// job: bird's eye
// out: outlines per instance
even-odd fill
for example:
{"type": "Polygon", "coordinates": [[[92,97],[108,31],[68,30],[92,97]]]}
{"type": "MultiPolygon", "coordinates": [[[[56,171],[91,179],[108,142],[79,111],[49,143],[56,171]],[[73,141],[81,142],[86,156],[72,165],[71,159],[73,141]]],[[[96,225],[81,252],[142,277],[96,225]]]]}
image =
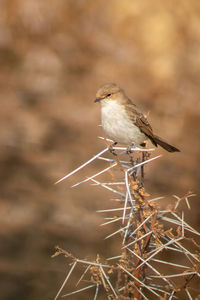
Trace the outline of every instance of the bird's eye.
{"type": "Polygon", "coordinates": [[[107,97],[111,96],[111,94],[107,94],[107,97]]]}

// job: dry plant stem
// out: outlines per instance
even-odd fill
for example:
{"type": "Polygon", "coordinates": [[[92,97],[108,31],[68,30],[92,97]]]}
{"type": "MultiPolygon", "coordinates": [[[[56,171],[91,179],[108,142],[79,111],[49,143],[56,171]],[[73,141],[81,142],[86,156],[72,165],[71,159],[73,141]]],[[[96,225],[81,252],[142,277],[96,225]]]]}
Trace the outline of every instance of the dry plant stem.
{"type": "MultiPolygon", "coordinates": [[[[143,196],[139,188],[135,189],[137,190],[134,190],[135,194],[137,211],[137,215],[139,222],[139,224],[143,223],[143,228],[142,228],[145,234],[145,239],[143,236],[143,246],[142,248],[140,243],[141,241],[140,237],[136,242],[137,254],[141,257],[145,256],[145,253],[148,252],[148,246],[152,233],[151,231],[150,235],[145,222],[145,218],[142,207],[144,205],[144,197],[143,196]]],[[[142,299],[142,295],[138,292],[141,286],[140,279],[142,274],[143,278],[145,274],[145,269],[137,268],[140,265],[141,261],[139,258],[136,262],[136,267],[133,274],[135,279],[134,282],[135,287],[134,291],[133,296],[136,299],[142,299]]],[[[142,165],[141,172],[141,177],[142,183],[143,185],[144,174],[144,170],[142,165]]],[[[153,229],[155,222],[156,218],[156,214],[155,213],[154,212],[154,216],[150,217],[153,218],[152,225],[152,229],[153,229]]],[[[132,186],[135,184],[135,180],[133,180],[130,176],[129,181],[132,186]]],[[[146,160],[145,159],[145,156],[142,152],[142,161],[146,160]]],[[[147,203],[145,203],[146,204],[148,205],[152,211],[152,207],[147,203]]],[[[138,235],[142,232],[138,230],[137,235],[138,235]]]]}
{"type": "MultiPolygon", "coordinates": [[[[134,276],[135,278],[134,283],[135,287],[134,291],[133,296],[135,299],[142,299],[142,296],[140,292],[139,293],[140,285],[140,281],[138,280],[136,280],[140,278],[142,271],[144,275],[144,271],[139,268],[136,268],[134,272],[134,276]]],[[[151,235],[148,235],[148,236],[145,242],[142,254],[140,247],[138,247],[139,256],[144,255],[146,249],[147,249],[150,238],[151,235]]],[[[140,224],[143,220],[144,221],[144,217],[142,213],[142,210],[140,210],[139,215],[138,215],[140,219],[140,224]]],[[[134,180],[130,177],[129,176],[128,183],[128,184],[133,185],[135,184],[135,180],[134,180]]],[[[144,199],[144,198],[141,194],[139,189],[138,188],[137,193],[140,200],[140,197],[143,201],[144,199]]],[[[141,172],[141,178],[143,182],[144,176],[144,170],[142,165],[141,172]]],[[[142,152],[142,163],[148,155],[144,155],[146,154],[142,152]]],[[[144,229],[146,233],[147,235],[148,233],[148,231],[144,223],[144,229]]],[[[137,267],[141,262],[141,261],[139,258],[138,261],[136,264],[137,267]]],[[[151,223],[154,224],[156,217],[155,213],[154,216],[154,222],[151,223]]],[[[121,168],[124,172],[126,172],[127,171],[123,169],[125,168],[121,168]]],[[[138,204],[140,207],[140,203],[139,201],[136,205],[138,204]]],[[[120,162],[119,165],[121,166],[120,162]]],[[[134,179],[136,179],[135,176],[134,179]]],[[[151,207],[150,204],[149,207],[151,207]]],[[[130,226],[129,224],[128,228],[130,226]]],[[[116,156],[115,154],[114,156],[116,156]]],[[[126,174],[128,173],[124,173],[126,174]]],[[[152,226],[154,226],[153,224],[152,226]]],[[[116,157],[115,158],[116,160],[116,157]]],[[[118,160],[119,162],[119,159],[118,160]]],[[[129,189],[128,190],[129,192],[129,189]]],[[[131,196],[130,197],[131,199],[131,196]]],[[[138,210],[139,212],[139,209],[138,210]]],[[[139,243],[139,240],[138,241],[139,243]]]]}
{"type": "MultiPolygon", "coordinates": [[[[147,152],[142,152],[142,162],[149,158],[150,156],[151,155],[147,152]]],[[[144,165],[142,165],[141,168],[141,182],[143,186],[144,184],[144,165]]]]}
{"type": "Polygon", "coordinates": [[[197,240],[192,238],[191,235],[199,236],[200,234],[187,223],[184,219],[184,213],[180,214],[177,210],[181,201],[184,201],[190,210],[189,198],[195,194],[189,193],[182,197],[174,196],[176,200],[175,204],[171,208],[161,210],[156,202],[164,197],[159,197],[148,200],[148,195],[145,190],[144,185],[145,174],[144,171],[144,165],[160,157],[158,156],[151,158],[148,150],[144,149],[140,157],[141,150],[137,148],[133,150],[133,154],[127,154],[128,160],[121,159],[121,155],[126,154],[126,148],[120,147],[114,147],[112,153],[112,158],[103,157],[104,153],[109,152],[109,145],[106,140],[107,147],[83,165],[64,177],[65,178],[72,175],[97,159],[101,159],[105,163],[111,165],[76,184],[77,185],[88,181],[92,182],[97,186],[104,188],[117,195],[117,199],[114,199],[117,206],[107,209],[102,209],[97,212],[106,214],[105,220],[102,225],[107,226],[111,224],[116,224],[116,229],[105,238],[114,238],[119,234],[121,237],[121,252],[110,258],[108,258],[106,263],[101,263],[99,257],[94,261],[89,261],[77,258],[70,253],[58,247],[54,256],[62,254],[72,262],[70,269],[62,285],[57,294],[55,299],[57,299],[69,281],[72,273],[77,266],[85,267],[82,274],[77,282],[76,286],[87,281],[87,285],[68,293],[62,296],[70,296],[76,293],[80,293],[86,290],[93,290],[93,299],[98,299],[100,287],[104,288],[107,299],[133,300],[138,299],[138,300],[149,299],[150,292],[152,299],[178,299],[178,292],[183,291],[188,299],[192,299],[192,292],[188,291],[194,279],[200,278],[199,269],[200,259],[199,255],[191,252],[189,248],[185,247],[184,241],[190,242],[198,251],[200,247],[197,240]],[[112,177],[110,182],[100,182],[96,178],[106,172],[112,177]],[[185,264],[175,263],[169,260],[171,256],[180,257],[185,260],[185,264]],[[160,265],[173,268],[175,272],[160,272],[160,265]],[[157,256],[166,251],[170,251],[171,255],[167,260],[157,256]],[[119,174],[123,174],[122,180],[116,180],[113,169],[118,168],[119,174]],[[176,278],[181,278],[182,282],[178,287],[175,282],[176,278]],[[109,264],[110,261],[116,261],[113,265],[109,264]],[[184,236],[188,233],[189,237],[184,236]]]}

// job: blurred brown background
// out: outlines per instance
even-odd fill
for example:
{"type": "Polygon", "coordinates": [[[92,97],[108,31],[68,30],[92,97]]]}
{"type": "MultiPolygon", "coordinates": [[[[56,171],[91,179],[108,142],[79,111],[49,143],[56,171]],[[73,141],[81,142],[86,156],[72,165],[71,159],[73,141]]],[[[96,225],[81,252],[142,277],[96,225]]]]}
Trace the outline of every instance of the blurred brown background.
{"type": "MultiPolygon", "coordinates": [[[[0,118],[0,192],[0,240],[0,275],[1,297],[6,300],[23,299],[53,299],[66,275],[68,267],[66,259],[60,257],[51,259],[56,244],[82,258],[86,257],[93,259],[98,253],[104,257],[111,255],[117,255],[114,240],[104,241],[104,237],[112,228],[99,228],[102,218],[95,210],[113,206],[110,193],[86,184],[71,190],[71,185],[83,178],[96,172],[103,166],[103,161],[94,164],[58,186],[52,185],[55,181],[91,157],[105,147],[103,142],[96,137],[101,134],[100,124],[100,107],[92,103],[97,89],[105,82],[115,82],[125,89],[128,96],[146,112],[150,111],[150,120],[155,132],[180,148],[182,152],[177,154],[169,154],[159,148],[156,153],[162,153],[163,157],[149,165],[146,177],[147,190],[153,195],[184,195],[189,189],[199,194],[199,184],[200,70],[200,4],[198,0],[167,1],[113,0],[109,1],[101,0],[59,0],[55,1],[27,0],[0,1],[0,97],[1,101],[0,118]]],[[[191,225],[199,230],[199,201],[197,196],[191,202],[192,210],[185,216],[191,225]]],[[[93,291],[72,297],[72,299],[92,299],[93,291]]]]}

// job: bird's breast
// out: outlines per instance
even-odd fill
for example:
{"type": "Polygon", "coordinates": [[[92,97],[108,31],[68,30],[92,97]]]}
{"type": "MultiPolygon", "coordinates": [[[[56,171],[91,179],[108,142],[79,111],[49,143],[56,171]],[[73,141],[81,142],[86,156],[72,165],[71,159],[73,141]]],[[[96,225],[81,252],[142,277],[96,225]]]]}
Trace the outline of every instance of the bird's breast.
{"type": "Polygon", "coordinates": [[[101,110],[102,126],[107,136],[113,140],[126,145],[130,145],[132,143],[138,145],[142,143],[145,139],[145,136],[129,117],[129,116],[124,105],[117,103],[118,102],[113,100],[102,104],[101,110]]]}

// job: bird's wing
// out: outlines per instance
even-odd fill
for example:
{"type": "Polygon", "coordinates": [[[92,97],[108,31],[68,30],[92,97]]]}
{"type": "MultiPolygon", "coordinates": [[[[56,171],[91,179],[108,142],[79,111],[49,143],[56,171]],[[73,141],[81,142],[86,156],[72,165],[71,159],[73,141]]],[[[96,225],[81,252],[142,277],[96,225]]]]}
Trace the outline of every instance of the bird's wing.
{"type": "Polygon", "coordinates": [[[131,100],[129,99],[128,103],[126,105],[126,110],[129,116],[132,121],[141,131],[143,133],[151,140],[154,145],[158,145],[157,144],[154,140],[154,136],[152,128],[147,119],[143,114],[131,100]]]}

